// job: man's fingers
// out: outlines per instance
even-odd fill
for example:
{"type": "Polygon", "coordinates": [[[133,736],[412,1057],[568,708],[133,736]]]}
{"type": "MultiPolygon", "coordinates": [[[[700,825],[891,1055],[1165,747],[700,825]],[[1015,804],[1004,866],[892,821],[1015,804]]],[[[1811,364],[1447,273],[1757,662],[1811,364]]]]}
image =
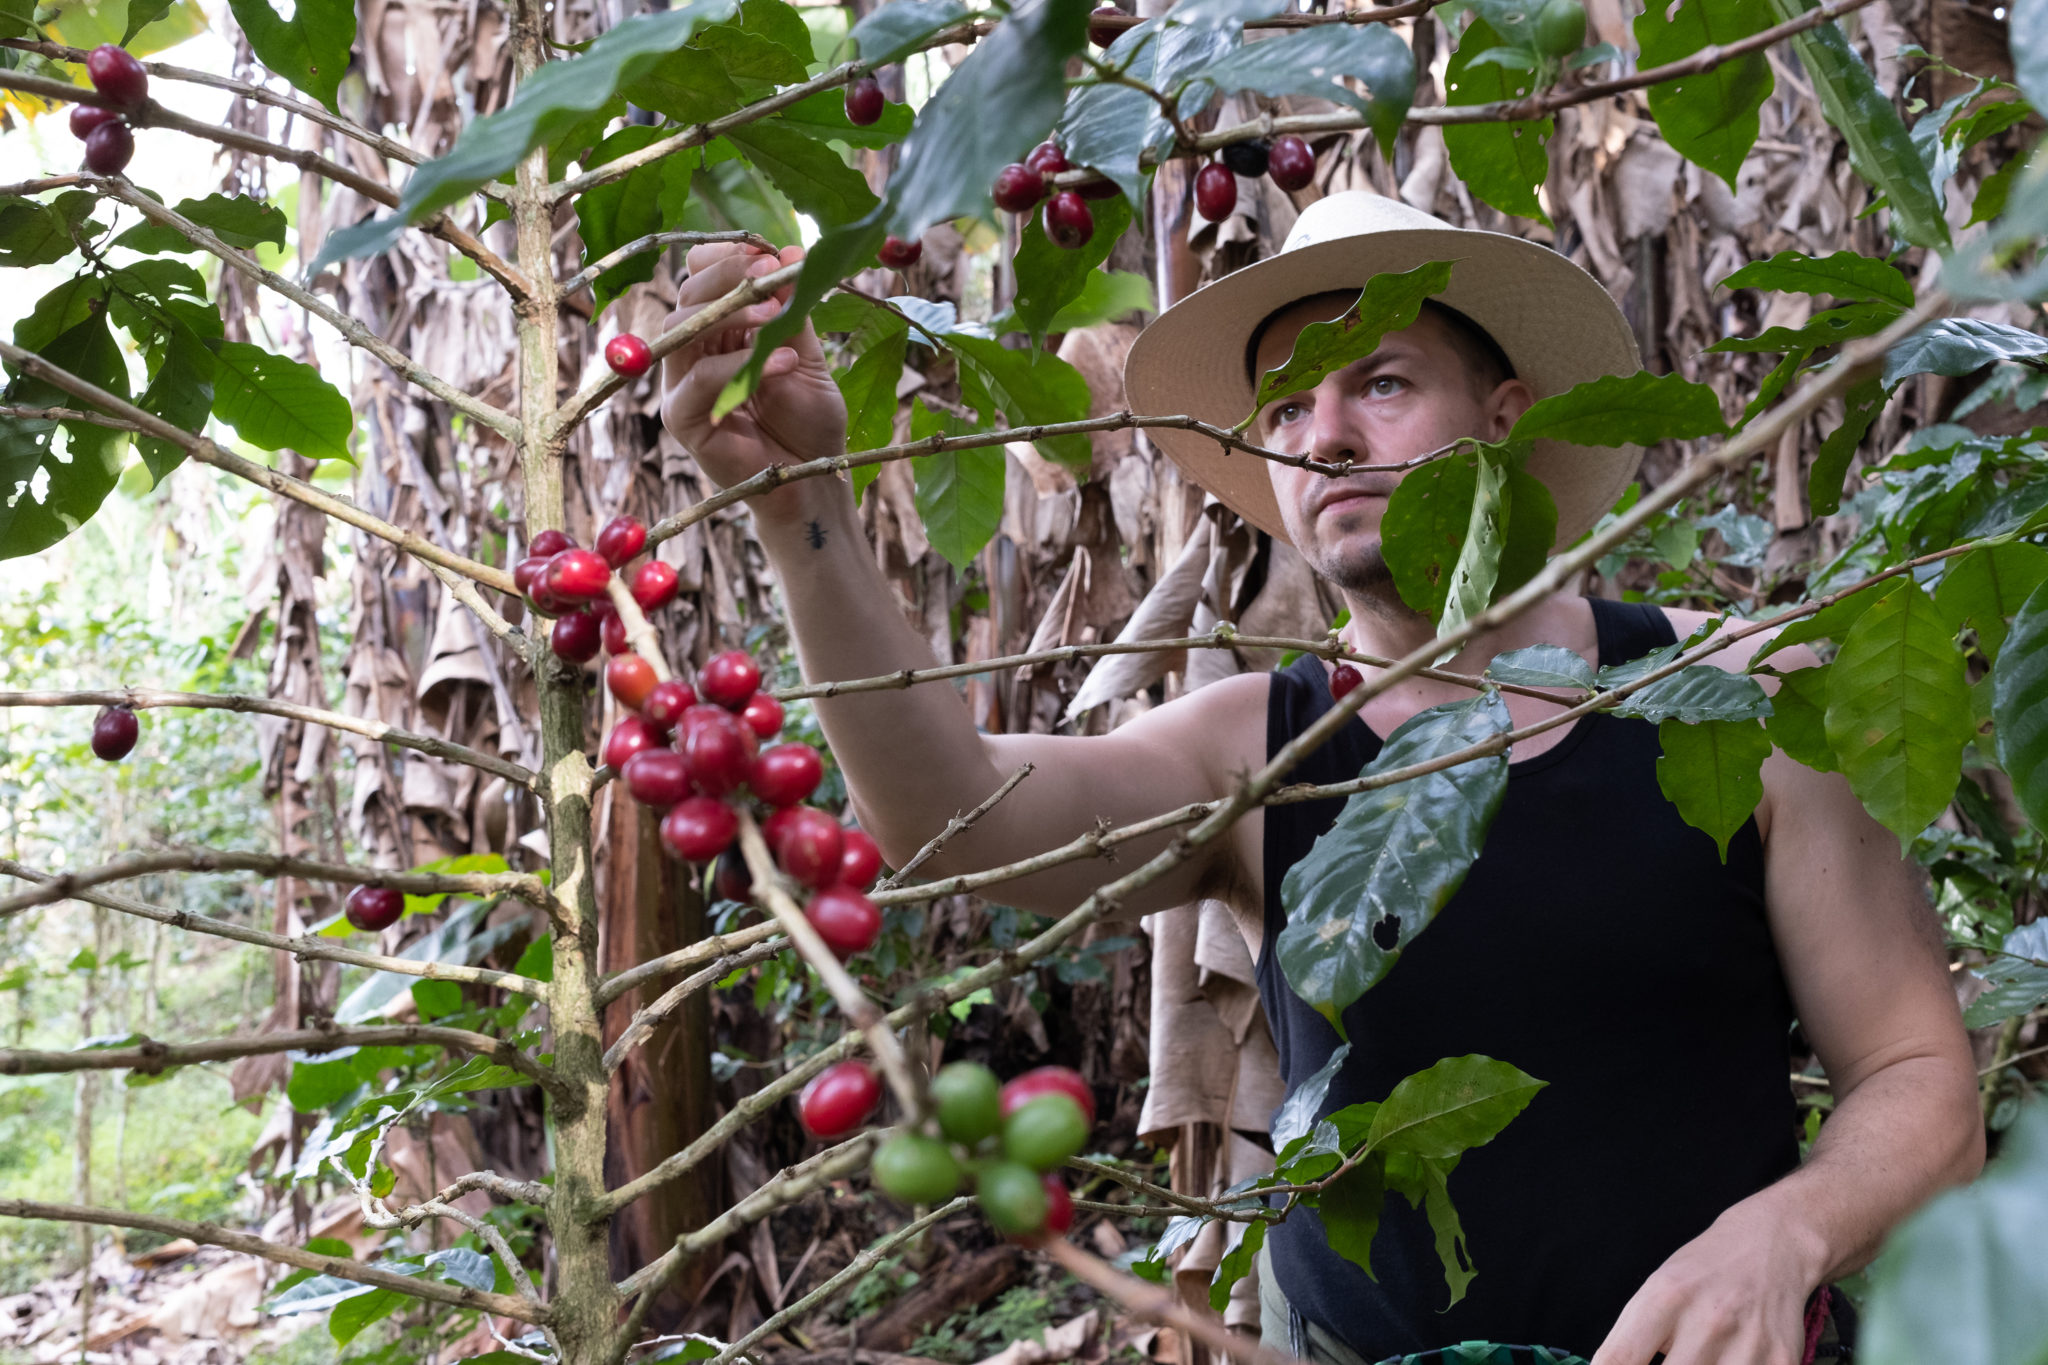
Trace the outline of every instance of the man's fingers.
{"type": "Polygon", "coordinates": [[[1668,1348],[1671,1340],[1673,1324],[1665,1312],[1652,1309],[1639,1298],[1630,1300],[1588,1365],[1650,1365],[1655,1352],[1668,1348]]]}
{"type": "Polygon", "coordinates": [[[663,405],[665,422],[672,434],[687,444],[686,433],[710,426],[710,412],[724,386],[747,364],[751,348],[739,348],[724,354],[701,357],[667,392],[663,405]]]}

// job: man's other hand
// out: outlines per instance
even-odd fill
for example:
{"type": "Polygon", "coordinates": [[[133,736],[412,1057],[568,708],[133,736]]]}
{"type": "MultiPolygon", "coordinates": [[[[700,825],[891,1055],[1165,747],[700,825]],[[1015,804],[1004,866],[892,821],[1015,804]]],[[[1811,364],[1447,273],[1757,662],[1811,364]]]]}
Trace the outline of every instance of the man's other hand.
{"type": "Polygon", "coordinates": [[[1809,1231],[1786,1220],[1781,1203],[1760,1194],[1730,1208],[1705,1232],[1676,1251],[1629,1301],[1589,1365],[1649,1365],[1660,1351],[1666,1365],[1800,1365],[1805,1348],[1804,1317],[1806,1301],[1819,1282],[1818,1246],[1809,1231]]]}

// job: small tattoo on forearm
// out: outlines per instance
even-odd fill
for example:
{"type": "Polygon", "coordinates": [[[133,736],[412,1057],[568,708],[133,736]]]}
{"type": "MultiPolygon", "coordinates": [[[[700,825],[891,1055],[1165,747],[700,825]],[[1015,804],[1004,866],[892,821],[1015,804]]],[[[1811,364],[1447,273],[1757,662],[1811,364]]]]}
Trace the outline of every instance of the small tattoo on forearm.
{"type": "Polygon", "coordinates": [[[814,550],[820,550],[824,548],[826,543],[826,533],[820,521],[812,520],[807,523],[806,534],[810,547],[814,550]]]}

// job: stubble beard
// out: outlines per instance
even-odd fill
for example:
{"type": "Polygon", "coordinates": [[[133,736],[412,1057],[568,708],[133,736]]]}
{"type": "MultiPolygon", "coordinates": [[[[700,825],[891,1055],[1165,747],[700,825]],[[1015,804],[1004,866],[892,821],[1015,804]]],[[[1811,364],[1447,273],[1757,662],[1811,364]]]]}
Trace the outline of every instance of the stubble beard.
{"type": "Polygon", "coordinates": [[[1340,552],[1317,541],[1305,556],[1314,572],[1366,608],[1379,615],[1406,615],[1410,612],[1400,597],[1384,555],[1381,541],[1375,537],[1361,549],[1340,552]]]}

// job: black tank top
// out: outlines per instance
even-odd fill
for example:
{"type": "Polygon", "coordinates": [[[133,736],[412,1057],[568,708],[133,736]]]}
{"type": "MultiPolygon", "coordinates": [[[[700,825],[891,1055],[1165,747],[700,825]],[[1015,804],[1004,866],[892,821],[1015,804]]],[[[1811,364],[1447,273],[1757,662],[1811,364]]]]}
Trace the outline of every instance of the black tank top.
{"type": "MultiPolygon", "coordinates": [[[[1343,1015],[1353,1048],[1320,1113],[1386,1096],[1398,1080],[1448,1057],[1477,1053],[1504,1060],[1548,1084],[1490,1144],[1467,1151],[1448,1181],[1477,1277],[1453,1308],[1426,1214],[1390,1192],[1370,1255],[1377,1281],[1331,1250],[1315,1212],[1297,1208],[1267,1239],[1278,1286],[1298,1310],[1372,1361],[1475,1339],[1563,1348],[1590,1359],[1630,1298],[1665,1259],[1727,1209],[1797,1166],[1796,1111],[1787,1081],[1792,1007],[1765,916],[1762,841],[1753,819],[1732,838],[1724,866],[1710,837],[1685,824],[1656,783],[1657,727],[1598,712],[1581,718],[1553,748],[1511,767],[1507,793],[1465,883],[1386,977],[1343,1015]]],[[[1335,799],[1265,808],[1265,928],[1256,976],[1289,1092],[1325,1064],[1340,1038],[1289,986],[1275,961],[1284,874],[1334,822],[1343,803],[1335,799]]],[[[1322,662],[1307,655],[1273,675],[1268,708],[1268,757],[1333,706],[1322,662]]],[[[1675,638],[1658,608],[1591,599],[1602,665],[1627,662],[1675,638]]],[[[1294,770],[1290,780],[1327,784],[1352,778],[1379,753],[1381,741],[1357,718],[1294,770]]]]}

